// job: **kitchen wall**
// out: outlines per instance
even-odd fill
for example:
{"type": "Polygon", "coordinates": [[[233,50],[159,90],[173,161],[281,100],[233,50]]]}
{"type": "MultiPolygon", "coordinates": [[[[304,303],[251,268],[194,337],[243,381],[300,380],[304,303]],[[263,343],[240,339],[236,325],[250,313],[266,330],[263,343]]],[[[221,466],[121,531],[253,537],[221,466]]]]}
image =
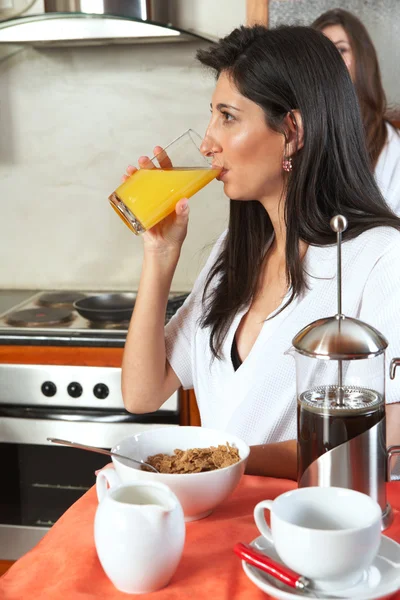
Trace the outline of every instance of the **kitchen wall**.
{"type": "MultiPolygon", "coordinates": [[[[142,258],[142,244],[117,217],[107,202],[107,197],[118,184],[127,164],[134,163],[139,155],[152,153],[153,145],[167,143],[189,127],[203,133],[209,118],[209,104],[214,84],[213,78],[195,63],[194,56],[198,43],[37,50],[33,49],[1,49],[0,63],[0,288],[43,289],[132,289],[138,285],[142,258]]],[[[189,290],[212,245],[226,224],[228,201],[219,182],[213,182],[192,199],[189,232],[173,284],[174,290],[189,290]]],[[[186,0],[196,9],[199,27],[219,37],[245,21],[245,0],[221,0],[215,12],[215,1],[186,0]]],[[[188,20],[195,14],[189,11],[188,20]]]]}

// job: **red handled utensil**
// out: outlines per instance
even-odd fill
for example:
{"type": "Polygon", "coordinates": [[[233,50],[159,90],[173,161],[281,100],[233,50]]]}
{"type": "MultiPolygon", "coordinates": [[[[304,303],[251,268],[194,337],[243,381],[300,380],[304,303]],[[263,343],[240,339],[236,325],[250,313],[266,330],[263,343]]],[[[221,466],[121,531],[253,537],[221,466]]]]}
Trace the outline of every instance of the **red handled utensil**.
{"type": "MultiPolygon", "coordinates": [[[[237,543],[234,547],[234,551],[241,559],[263,571],[288,586],[301,592],[306,596],[311,596],[314,598],[327,598],[326,594],[313,589],[311,580],[305,577],[300,575],[284,565],[276,561],[267,555],[247,544],[241,543],[237,543]]],[[[337,596],[329,593],[329,599],[336,598],[339,600],[346,598],[343,596],[337,596]]]]}
{"type": "Polygon", "coordinates": [[[289,586],[298,590],[307,591],[310,585],[310,580],[293,571],[284,565],[276,561],[249,545],[239,542],[234,546],[233,550],[241,559],[265,572],[289,586]]]}

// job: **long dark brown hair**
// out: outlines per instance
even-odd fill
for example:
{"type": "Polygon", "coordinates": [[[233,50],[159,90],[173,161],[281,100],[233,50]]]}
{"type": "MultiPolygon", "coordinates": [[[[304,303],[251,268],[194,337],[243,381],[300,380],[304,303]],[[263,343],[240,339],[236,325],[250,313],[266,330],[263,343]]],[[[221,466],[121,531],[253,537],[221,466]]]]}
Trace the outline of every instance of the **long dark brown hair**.
{"type": "MultiPolygon", "coordinates": [[[[289,112],[295,121],[294,109],[298,109],[302,117],[304,132],[304,146],[293,155],[293,170],[287,175],[285,204],[286,242],[286,277],[292,291],[288,303],[305,290],[305,278],[299,252],[299,241],[322,246],[334,243],[335,238],[329,224],[333,215],[344,214],[349,224],[344,239],[352,239],[368,229],[382,225],[400,228],[400,221],[386,204],[371,173],[359,107],[354,88],[345,64],[333,43],[321,33],[308,27],[284,27],[269,29],[258,25],[253,27],[241,27],[206,50],[198,50],[197,59],[215,71],[217,78],[223,72],[227,73],[241,94],[262,107],[268,127],[285,135],[285,118],[289,112]]],[[[261,266],[274,230],[269,215],[261,203],[255,200],[231,200],[228,231],[220,253],[207,278],[203,298],[204,311],[200,326],[210,328],[210,347],[214,357],[221,358],[224,339],[237,312],[248,304],[255,295],[261,266]]]]}
{"type": "Polygon", "coordinates": [[[341,9],[334,9],[321,14],[310,26],[320,31],[329,26],[340,25],[345,31],[349,39],[354,57],[355,65],[354,83],[360,106],[364,126],[371,165],[374,170],[380,154],[387,139],[386,118],[387,107],[386,96],[382,84],[380,68],[375,48],[366,28],[358,18],[348,11],[341,9]]]}

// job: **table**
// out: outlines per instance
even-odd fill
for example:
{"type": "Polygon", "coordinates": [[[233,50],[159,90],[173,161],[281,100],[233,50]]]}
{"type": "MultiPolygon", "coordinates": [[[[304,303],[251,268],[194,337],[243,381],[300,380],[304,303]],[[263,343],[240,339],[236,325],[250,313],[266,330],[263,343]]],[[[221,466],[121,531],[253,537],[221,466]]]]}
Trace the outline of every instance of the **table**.
{"type": "MultiPolygon", "coordinates": [[[[188,523],[184,552],[176,573],[167,587],[149,595],[135,596],[157,600],[207,599],[220,600],[266,600],[270,597],[260,591],[243,573],[241,562],[231,550],[237,541],[249,542],[259,535],[252,516],[254,505],[264,499],[271,499],[288,490],[297,487],[294,481],[251,476],[244,476],[233,494],[208,517],[202,520],[188,523]]],[[[97,502],[95,488],[91,488],[87,493],[68,509],[35,548],[18,560],[0,580],[0,600],[23,600],[38,598],[45,600],[125,600],[130,596],[116,590],[105,574],[98,560],[93,540],[93,525],[97,502]]],[[[394,510],[395,518],[393,524],[385,533],[400,543],[400,482],[387,483],[388,499],[394,510]]],[[[392,596],[392,600],[400,600],[400,592],[392,596]]]]}

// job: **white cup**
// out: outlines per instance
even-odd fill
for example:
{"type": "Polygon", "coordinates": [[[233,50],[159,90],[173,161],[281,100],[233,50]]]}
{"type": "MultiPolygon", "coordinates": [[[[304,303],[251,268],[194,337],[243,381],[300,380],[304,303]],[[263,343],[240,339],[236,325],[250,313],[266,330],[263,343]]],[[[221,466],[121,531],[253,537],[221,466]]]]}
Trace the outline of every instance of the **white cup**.
{"type": "Polygon", "coordinates": [[[254,518],[257,526],[262,535],[273,544],[281,560],[294,571],[312,580],[315,588],[325,591],[344,589],[357,583],[361,578],[364,570],[371,565],[378,551],[381,538],[381,522],[382,514],[378,503],[365,494],[352,490],[334,487],[308,487],[290,491],[279,496],[274,500],[265,500],[257,504],[254,510],[254,518]],[[271,513],[271,529],[266,523],[263,509],[269,509],[271,513]]]}
{"type": "Polygon", "coordinates": [[[166,586],[176,570],[182,554],[185,537],[185,526],[182,508],[174,493],[162,483],[140,481],[126,485],[118,485],[107,490],[103,474],[97,481],[97,490],[99,502],[95,517],[94,532],[95,545],[100,562],[106,574],[118,590],[132,594],[143,594],[152,592],[166,586]]]}

